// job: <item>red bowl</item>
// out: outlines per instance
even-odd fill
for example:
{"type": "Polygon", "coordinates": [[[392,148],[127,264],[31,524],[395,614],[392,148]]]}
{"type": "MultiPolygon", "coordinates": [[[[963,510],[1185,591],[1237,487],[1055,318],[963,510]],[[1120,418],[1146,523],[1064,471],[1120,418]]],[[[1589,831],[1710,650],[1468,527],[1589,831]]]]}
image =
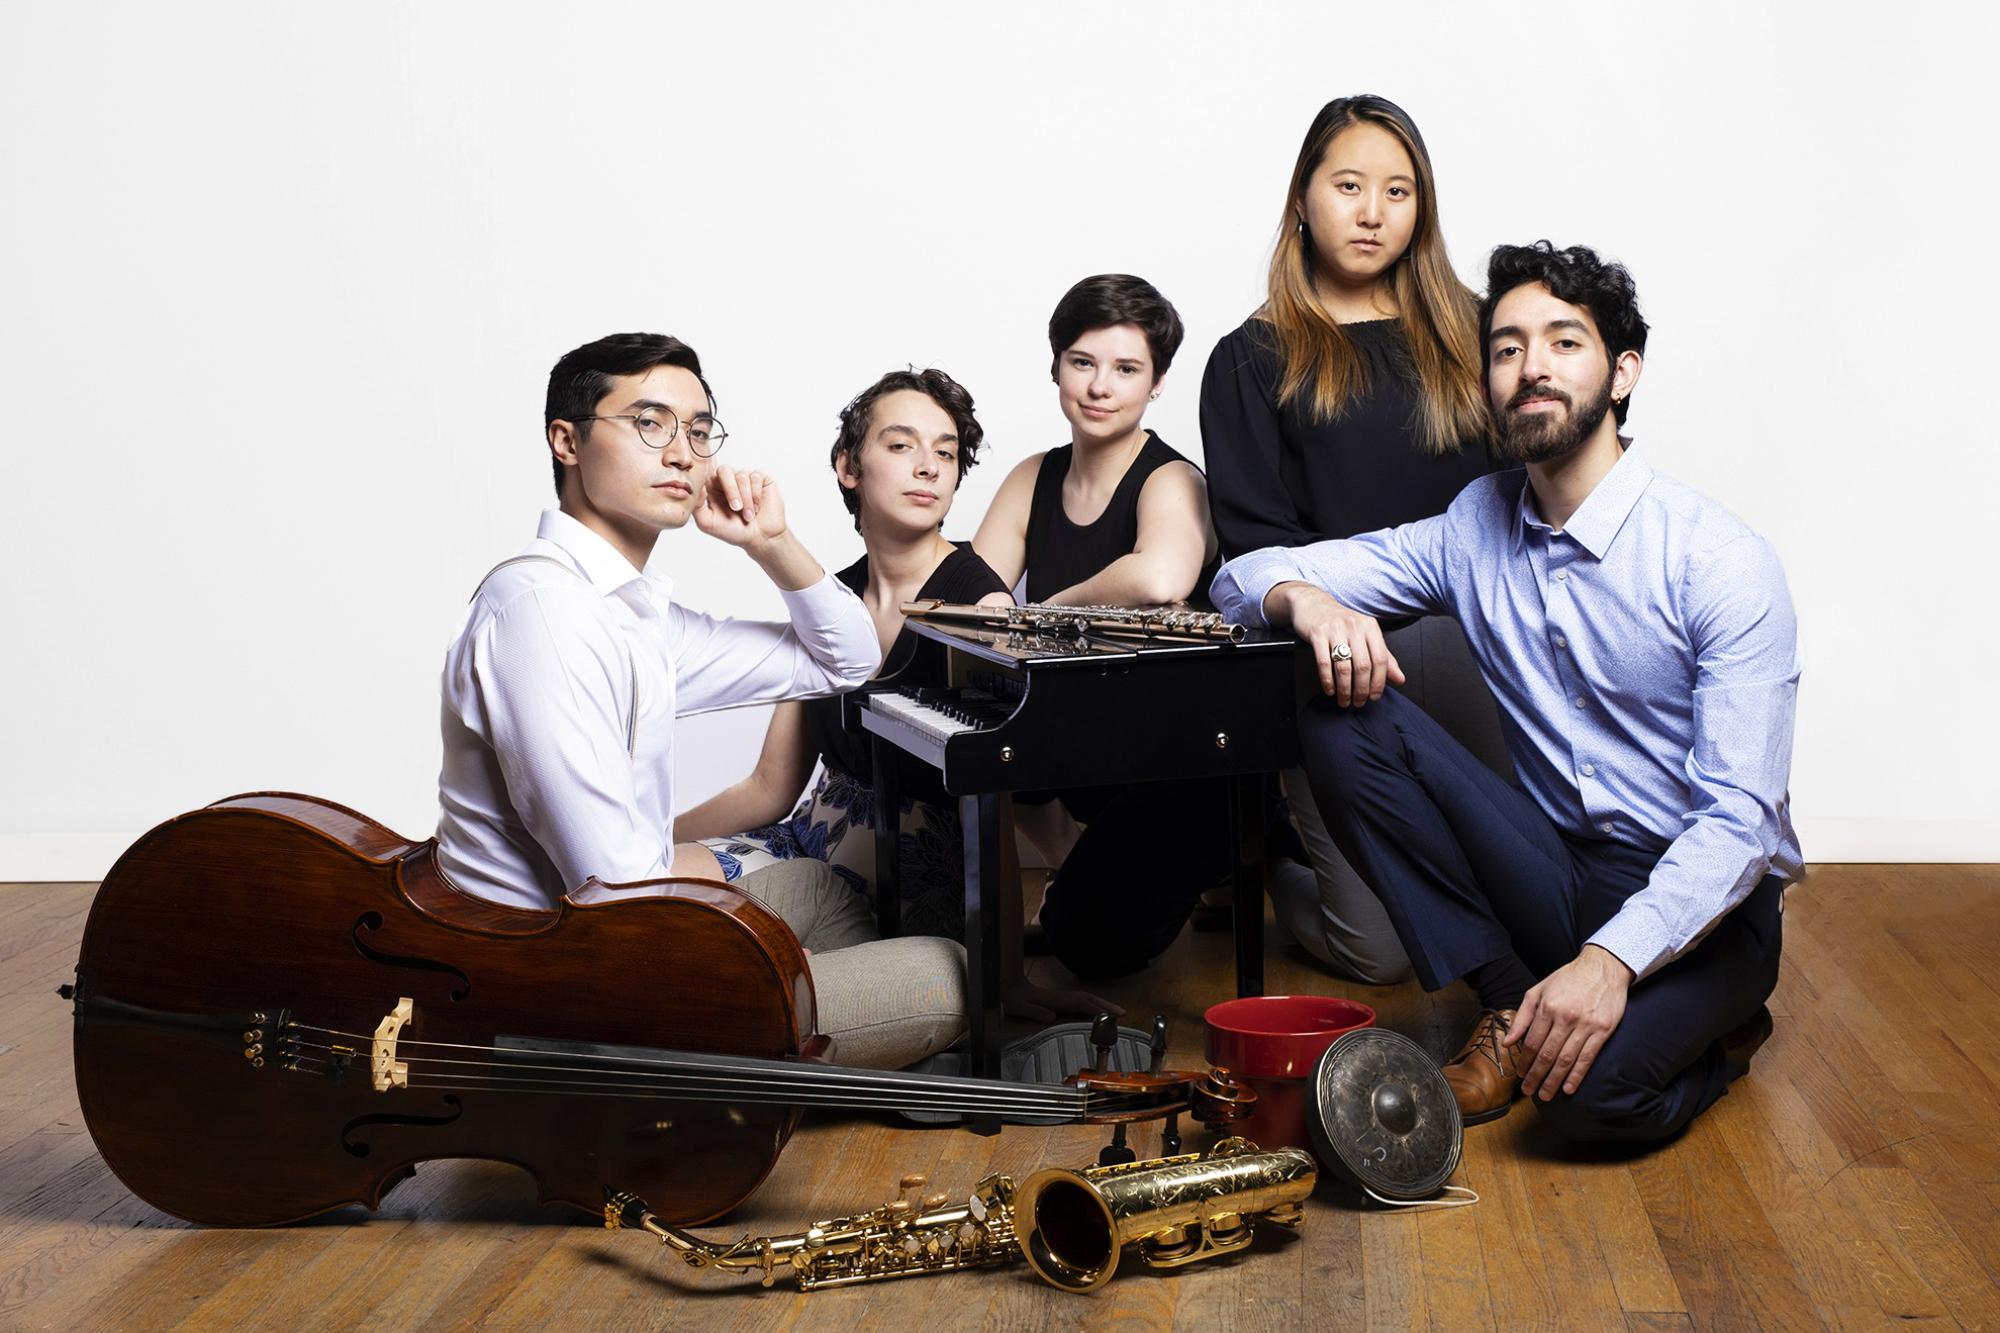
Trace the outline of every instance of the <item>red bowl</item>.
{"type": "Polygon", "coordinates": [[[1242,998],[1213,1005],[1206,1012],[1208,1030],[1206,1053],[1210,1064],[1227,1068],[1259,1095],[1256,1109],[1250,1117],[1229,1130],[1266,1148],[1289,1146],[1315,1151],[1307,1120],[1306,1082],[1324,1051],[1347,1032],[1375,1026],[1376,1013],[1365,1004],[1339,998],[1316,996],[1266,996],[1242,998]]]}
{"type": "Polygon", "coordinates": [[[1376,1014],[1368,1005],[1340,998],[1317,996],[1253,996],[1219,1003],[1206,1010],[1208,1033],[1206,1051],[1209,1063],[1227,1067],[1235,1073],[1261,1077],[1307,1077],[1325,1050],[1339,1037],[1351,1031],[1375,1026],[1376,1014]]]}

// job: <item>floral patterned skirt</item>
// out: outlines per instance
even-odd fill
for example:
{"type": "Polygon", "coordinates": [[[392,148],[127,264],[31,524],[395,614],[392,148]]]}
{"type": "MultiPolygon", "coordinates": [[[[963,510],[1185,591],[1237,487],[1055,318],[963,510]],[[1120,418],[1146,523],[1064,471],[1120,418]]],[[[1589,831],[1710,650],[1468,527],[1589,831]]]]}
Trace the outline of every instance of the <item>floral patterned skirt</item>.
{"type": "MultiPolygon", "coordinates": [[[[737,835],[701,840],[712,851],[730,881],[778,861],[807,857],[827,862],[842,879],[872,900],[875,892],[876,808],[873,788],[841,769],[826,766],[812,791],[789,817],[774,824],[737,835]]],[[[964,929],[964,869],[961,825],[956,810],[906,798],[900,804],[899,836],[903,933],[963,938],[964,929]]]]}

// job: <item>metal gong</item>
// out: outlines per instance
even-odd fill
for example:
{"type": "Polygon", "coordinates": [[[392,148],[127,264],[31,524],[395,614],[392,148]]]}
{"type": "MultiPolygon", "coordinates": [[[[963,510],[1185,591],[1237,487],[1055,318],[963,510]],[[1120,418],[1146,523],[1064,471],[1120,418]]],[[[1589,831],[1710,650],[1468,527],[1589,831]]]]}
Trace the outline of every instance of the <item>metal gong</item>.
{"type": "Polygon", "coordinates": [[[1317,1062],[1310,1085],[1314,1107],[1308,1117],[1319,1160],[1337,1177],[1394,1201],[1416,1201],[1435,1197],[1457,1169],[1462,1149],[1463,1126],[1457,1104],[1439,1066],[1417,1043],[1380,1027],[1355,1030],[1335,1041],[1317,1062]]]}

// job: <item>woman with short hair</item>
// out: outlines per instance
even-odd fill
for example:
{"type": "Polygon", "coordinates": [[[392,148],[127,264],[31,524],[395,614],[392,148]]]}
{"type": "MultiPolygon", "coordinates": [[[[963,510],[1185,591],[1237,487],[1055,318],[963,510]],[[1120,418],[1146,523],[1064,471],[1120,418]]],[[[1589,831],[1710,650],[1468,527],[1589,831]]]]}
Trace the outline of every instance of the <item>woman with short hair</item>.
{"type": "MultiPolygon", "coordinates": [[[[974,538],[975,548],[1009,585],[1024,581],[1027,601],[1071,605],[1158,605],[1204,594],[1217,562],[1202,472],[1143,425],[1146,409],[1159,395],[1184,331],[1177,311],[1153,285],[1130,274],[1102,274],[1079,281],[1060,300],[1049,322],[1052,373],[1070,442],[1022,461],[1005,480],[974,538]]],[[[1226,783],[1212,779],[1067,790],[1056,795],[1070,815],[1085,825],[1049,884],[1039,918],[1051,951],[1080,977],[1110,976],[1141,969],[1174,940],[1203,890],[1232,870],[1226,783]]]]}

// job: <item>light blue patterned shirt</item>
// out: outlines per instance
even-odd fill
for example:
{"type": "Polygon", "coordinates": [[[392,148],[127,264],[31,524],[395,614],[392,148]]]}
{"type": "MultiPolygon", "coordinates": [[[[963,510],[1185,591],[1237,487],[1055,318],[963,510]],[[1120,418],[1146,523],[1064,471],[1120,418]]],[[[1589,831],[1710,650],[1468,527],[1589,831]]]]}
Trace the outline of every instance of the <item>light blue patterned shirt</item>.
{"type": "Polygon", "coordinates": [[[1591,938],[1644,977],[1691,946],[1771,872],[1795,880],[1804,868],[1789,810],[1788,784],[1799,671],[1795,616],[1781,566],[1771,545],[1714,501],[1654,471],[1629,447],[1560,532],[1541,521],[1524,470],[1489,475],[1470,484],[1441,516],[1344,540],[1252,552],[1223,566],[1210,589],[1215,608],[1238,624],[1265,625],[1264,598],[1279,583],[1301,579],[1323,588],[1351,609],[1376,617],[1448,614],[1458,619],[1506,721],[1507,744],[1521,786],[1563,831],[1664,851],[1646,886],[1591,938]]]}

